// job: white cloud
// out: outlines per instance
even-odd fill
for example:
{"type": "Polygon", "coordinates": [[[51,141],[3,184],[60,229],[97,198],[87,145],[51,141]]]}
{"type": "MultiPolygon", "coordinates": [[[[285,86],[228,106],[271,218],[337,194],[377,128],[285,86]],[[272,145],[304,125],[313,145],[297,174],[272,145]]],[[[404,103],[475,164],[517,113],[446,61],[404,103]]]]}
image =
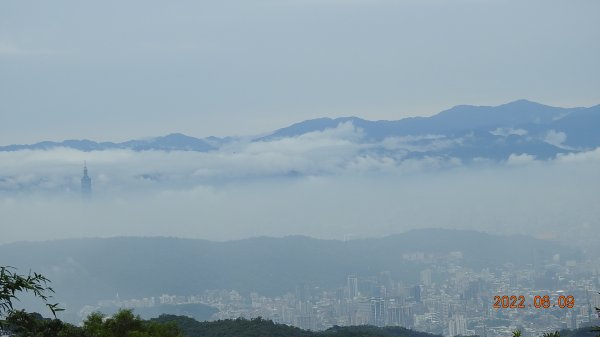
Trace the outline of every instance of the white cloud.
{"type": "Polygon", "coordinates": [[[350,123],[343,123],[336,128],[318,132],[313,132],[297,137],[265,142],[240,142],[228,145],[220,151],[204,153],[187,151],[151,151],[113,150],[84,152],[67,148],[57,148],[49,150],[30,150],[11,152],[0,152],[0,190],[15,190],[27,184],[33,189],[53,186],[41,183],[42,180],[56,181],[56,188],[67,190],[77,190],[83,162],[87,161],[95,185],[110,190],[147,188],[155,185],[161,188],[165,186],[187,186],[227,179],[238,179],[283,176],[293,174],[313,175],[338,173],[350,166],[364,146],[356,142],[363,137],[362,132],[350,123]]]}
{"type": "MultiPolygon", "coordinates": [[[[308,175],[292,179],[231,179],[222,184],[208,183],[198,178],[190,180],[187,175],[179,176],[177,172],[191,172],[196,163],[192,153],[138,153],[129,158],[129,162],[100,167],[93,173],[95,192],[92,203],[83,205],[79,199],[78,183],[80,166],[73,169],[73,193],[32,193],[0,194],[1,236],[0,243],[18,240],[40,240],[69,237],[134,235],[152,236],[157,235],[202,238],[217,240],[235,239],[260,235],[278,236],[296,234],[327,238],[341,239],[345,233],[355,233],[359,237],[384,235],[422,227],[470,228],[501,233],[560,233],[561,237],[575,233],[560,230],[570,225],[589,224],[587,231],[600,229],[600,210],[593,206],[598,204],[600,150],[585,156],[568,155],[551,162],[536,161],[536,165],[528,165],[534,158],[524,155],[511,157],[522,165],[469,167],[443,158],[430,158],[397,162],[392,158],[358,155],[342,168],[328,174],[308,175]],[[160,172],[167,182],[142,180],[119,175],[142,171],[136,164],[158,172],[160,161],[170,162],[171,169],[160,172]],[[190,161],[181,168],[180,158],[190,161]],[[455,169],[430,169],[434,167],[455,169]]],[[[23,175],[23,181],[30,181],[30,176],[23,175]]]]}
{"type": "Polygon", "coordinates": [[[528,154],[511,154],[507,160],[507,164],[513,166],[519,165],[519,166],[531,164],[536,162],[535,156],[528,154]]]}
{"type": "Polygon", "coordinates": [[[194,237],[221,240],[263,235],[301,234],[329,238],[338,238],[345,233],[355,233],[359,236],[384,235],[418,227],[475,228],[494,232],[533,233],[557,232],[567,224],[578,226],[583,223],[600,230],[600,211],[593,207],[599,202],[597,191],[600,187],[600,148],[589,152],[567,154],[548,161],[538,160],[531,154],[512,154],[503,165],[485,158],[468,165],[455,158],[436,156],[411,158],[394,155],[401,147],[420,146],[429,149],[449,146],[446,138],[440,136],[388,139],[379,144],[362,144],[363,132],[348,122],[335,128],[291,138],[260,142],[237,142],[220,151],[203,153],[188,151],[146,151],[116,150],[84,152],[66,148],[32,151],[0,152],[0,211],[4,235],[0,242],[86,236],[159,235],[194,237]],[[93,181],[94,201],[88,206],[80,202],[80,179],[83,160],[87,160],[93,181]]]}
{"type": "Polygon", "coordinates": [[[567,137],[566,133],[562,132],[558,132],[554,130],[549,130],[546,134],[544,141],[550,144],[560,148],[567,148],[563,145],[565,141],[566,143],[567,137]]]}
{"type": "Polygon", "coordinates": [[[600,149],[584,153],[563,155],[552,161],[541,161],[528,154],[512,155],[504,166],[483,160],[476,165],[466,165],[454,158],[430,157],[419,159],[400,159],[363,151],[363,146],[333,135],[339,133],[352,137],[352,128],[345,126],[339,129],[281,141],[238,144],[227,152],[206,153],[116,150],[112,151],[82,152],[64,148],[45,151],[0,152],[0,211],[3,236],[0,242],[88,236],[143,235],[159,235],[203,238],[221,240],[263,235],[301,234],[319,237],[341,239],[344,233],[356,233],[359,237],[389,234],[420,227],[472,228],[494,232],[539,234],[549,232],[575,234],[559,230],[565,226],[586,223],[595,230],[600,227],[599,195],[600,149]],[[81,204],[79,197],[79,181],[84,158],[88,160],[94,188],[93,203],[81,204]],[[30,193],[20,193],[23,188],[30,193]]]}
{"type": "MultiPolygon", "coordinates": [[[[291,137],[270,141],[263,141],[248,143],[240,143],[225,147],[224,152],[239,151],[243,151],[249,153],[254,153],[277,152],[293,154],[309,153],[312,151],[325,149],[332,150],[351,147],[356,149],[358,141],[364,137],[362,129],[354,127],[353,122],[340,123],[337,127],[319,131],[309,132],[296,137],[291,137]]],[[[335,151],[331,156],[335,156],[335,151]]]]}
{"type": "Polygon", "coordinates": [[[600,164],[600,147],[590,151],[575,153],[563,154],[559,154],[557,157],[556,162],[561,163],[573,163],[577,164],[578,163],[582,164],[585,163],[596,164],[596,165],[600,164]]]}
{"type": "MultiPolygon", "coordinates": [[[[334,128],[279,140],[255,142],[241,141],[227,145],[222,150],[206,153],[187,151],[151,151],[113,150],[84,152],[67,148],[57,148],[48,150],[0,152],[0,193],[14,191],[78,193],[83,161],[87,161],[96,191],[108,194],[151,189],[161,190],[171,188],[184,189],[201,185],[219,184],[240,180],[308,176],[322,176],[360,173],[377,174],[411,174],[421,172],[433,172],[465,165],[458,159],[440,156],[412,157],[405,156],[412,151],[433,151],[460,145],[462,139],[454,140],[436,135],[416,137],[388,138],[377,144],[364,144],[362,131],[348,122],[334,128]]],[[[542,163],[559,165],[570,162],[584,162],[597,160],[599,150],[584,153],[561,155],[547,162],[540,161],[530,154],[511,154],[506,161],[506,166],[525,166],[542,163]]],[[[495,166],[490,160],[477,159],[474,166],[495,166]]],[[[557,142],[566,139],[560,132],[549,133],[557,142]]]]}
{"type": "Polygon", "coordinates": [[[504,128],[498,128],[490,132],[492,134],[498,136],[502,136],[506,137],[512,135],[514,135],[523,136],[528,134],[528,131],[524,129],[504,128]]]}
{"type": "Polygon", "coordinates": [[[392,150],[404,150],[408,152],[415,152],[438,151],[462,144],[464,140],[463,138],[451,138],[441,135],[426,135],[422,136],[391,137],[384,139],[381,144],[384,148],[392,150]]]}

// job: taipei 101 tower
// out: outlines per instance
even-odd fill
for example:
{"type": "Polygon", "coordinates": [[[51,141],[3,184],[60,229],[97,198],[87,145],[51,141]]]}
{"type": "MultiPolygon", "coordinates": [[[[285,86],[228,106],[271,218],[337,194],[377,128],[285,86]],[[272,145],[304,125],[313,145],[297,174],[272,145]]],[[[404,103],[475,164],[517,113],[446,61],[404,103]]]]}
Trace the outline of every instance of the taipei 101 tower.
{"type": "Polygon", "coordinates": [[[91,185],[91,179],[88,175],[88,171],[86,163],[84,162],[83,176],[81,179],[81,187],[82,197],[85,201],[91,199],[91,192],[92,194],[91,185]]]}

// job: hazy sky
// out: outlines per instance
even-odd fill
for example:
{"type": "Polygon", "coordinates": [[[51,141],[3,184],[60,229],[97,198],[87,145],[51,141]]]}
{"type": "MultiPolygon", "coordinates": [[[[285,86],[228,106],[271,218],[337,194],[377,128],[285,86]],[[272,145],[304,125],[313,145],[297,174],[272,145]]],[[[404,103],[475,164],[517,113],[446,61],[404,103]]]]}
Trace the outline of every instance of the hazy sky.
{"type": "Polygon", "coordinates": [[[180,132],[195,136],[256,134],[302,120],[325,116],[355,115],[369,119],[395,119],[415,115],[429,115],[458,104],[494,105],[522,98],[559,106],[588,106],[600,103],[600,2],[595,0],[541,1],[472,0],[310,0],[132,1],[45,1],[7,0],[0,2],[0,145],[75,138],[115,141],[180,132]]]}

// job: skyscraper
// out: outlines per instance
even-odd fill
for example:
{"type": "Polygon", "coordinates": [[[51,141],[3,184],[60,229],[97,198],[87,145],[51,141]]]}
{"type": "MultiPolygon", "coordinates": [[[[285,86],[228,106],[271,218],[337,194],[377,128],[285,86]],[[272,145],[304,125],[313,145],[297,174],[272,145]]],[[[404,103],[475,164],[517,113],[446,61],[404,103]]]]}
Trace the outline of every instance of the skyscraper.
{"type": "Polygon", "coordinates": [[[351,274],[348,278],[347,282],[349,299],[353,299],[358,296],[358,280],[356,276],[351,274]]]}
{"type": "Polygon", "coordinates": [[[370,307],[371,311],[370,312],[370,319],[369,323],[373,325],[381,327],[385,325],[386,310],[385,309],[385,300],[382,298],[371,298],[370,301],[371,306],[370,307]]]}
{"type": "Polygon", "coordinates": [[[463,315],[457,315],[452,317],[448,323],[448,335],[446,335],[450,337],[457,336],[464,336],[467,334],[466,325],[466,321],[463,315]]]}
{"type": "Polygon", "coordinates": [[[91,197],[92,190],[91,189],[91,179],[88,175],[88,171],[86,163],[84,161],[84,165],[83,176],[81,179],[81,186],[82,198],[85,200],[89,200],[91,197]]]}

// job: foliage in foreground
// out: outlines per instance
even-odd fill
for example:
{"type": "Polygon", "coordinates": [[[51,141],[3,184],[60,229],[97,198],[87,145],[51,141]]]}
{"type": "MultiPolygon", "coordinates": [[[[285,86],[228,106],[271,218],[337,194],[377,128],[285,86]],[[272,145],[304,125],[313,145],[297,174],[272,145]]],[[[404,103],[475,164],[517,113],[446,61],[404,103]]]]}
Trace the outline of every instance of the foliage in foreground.
{"type": "Polygon", "coordinates": [[[0,266],[0,317],[7,313],[13,312],[13,303],[18,300],[17,293],[30,292],[36,297],[42,300],[51,311],[54,317],[57,311],[62,311],[63,309],[59,308],[57,304],[52,304],[47,301],[52,297],[49,295],[55,291],[48,285],[50,281],[42,275],[37,273],[30,274],[26,276],[16,273],[15,268],[8,266],[0,266]]]}
{"type": "MultiPolygon", "coordinates": [[[[539,337],[596,337],[600,337],[600,335],[594,333],[600,331],[600,327],[583,327],[578,329],[570,330],[564,330],[544,333],[539,337]]],[[[521,337],[521,330],[516,330],[512,332],[512,337],[521,337]]]]}
{"type": "Polygon", "coordinates": [[[36,313],[29,313],[22,311],[13,311],[7,319],[9,329],[18,336],[25,337],[181,337],[179,330],[174,323],[163,323],[147,321],[142,320],[139,316],[134,315],[131,309],[124,309],[117,312],[113,317],[105,317],[100,313],[93,313],[88,316],[82,327],[77,327],[61,321],[57,319],[45,319],[36,313]]]}
{"type": "MultiPolygon", "coordinates": [[[[316,332],[276,323],[261,318],[249,319],[242,318],[207,322],[199,322],[186,316],[164,315],[148,321],[143,320],[129,309],[123,309],[113,316],[107,317],[100,313],[92,313],[84,322],[83,327],[77,327],[56,319],[44,319],[39,314],[20,311],[13,311],[7,319],[10,329],[19,337],[180,337],[184,336],[193,337],[321,337],[436,337],[436,335],[411,330],[400,327],[390,327],[358,326],[342,327],[336,326],[324,331],[316,332]]],[[[540,337],[552,337],[569,336],[568,332],[577,331],[564,331],[545,334],[540,337]]],[[[521,337],[520,331],[513,331],[513,337],[521,337]]],[[[589,327],[577,330],[584,330],[590,333],[589,327]]]]}
{"type": "Polygon", "coordinates": [[[381,328],[370,326],[336,327],[320,332],[314,332],[272,322],[261,318],[247,319],[224,320],[211,322],[199,322],[186,316],[162,315],[158,318],[149,321],[145,321],[134,315],[132,310],[121,310],[116,314],[108,319],[99,313],[92,313],[84,322],[83,327],[77,327],[56,319],[43,319],[40,314],[15,311],[8,317],[9,329],[19,337],[180,337],[184,336],[193,337],[201,336],[206,337],[314,337],[434,337],[434,335],[398,327],[391,327],[381,328]]]}

